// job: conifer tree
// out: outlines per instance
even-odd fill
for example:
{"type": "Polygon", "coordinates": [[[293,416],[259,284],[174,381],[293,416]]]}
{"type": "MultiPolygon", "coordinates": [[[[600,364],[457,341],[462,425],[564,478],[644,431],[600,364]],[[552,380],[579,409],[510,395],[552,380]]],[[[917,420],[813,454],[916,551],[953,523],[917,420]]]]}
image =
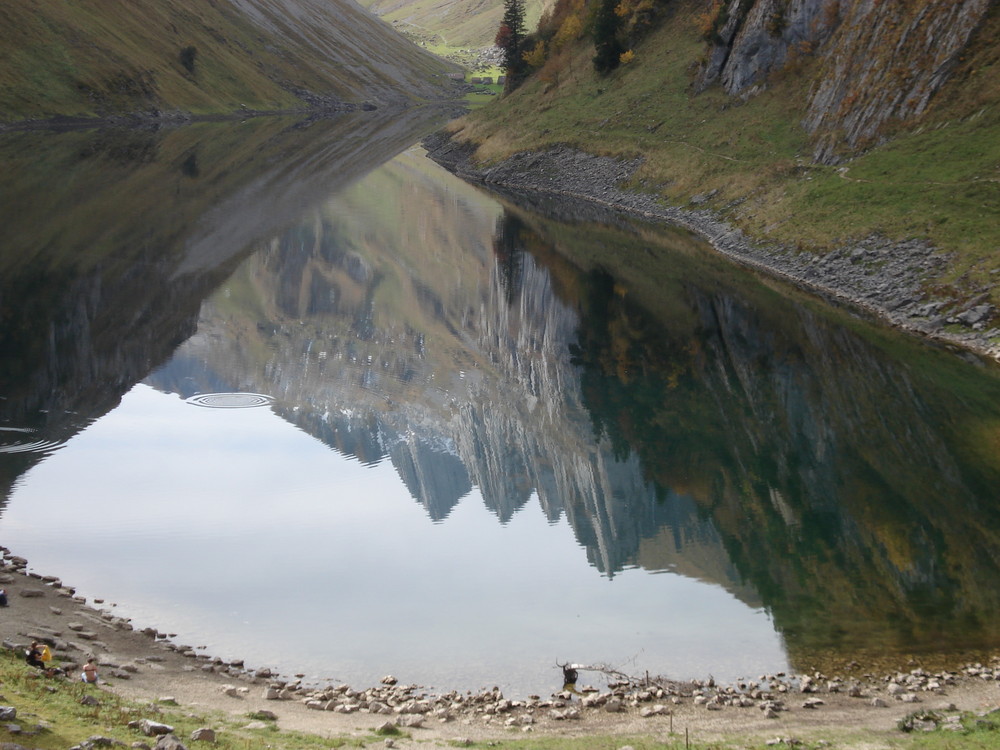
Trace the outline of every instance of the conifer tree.
{"type": "Polygon", "coordinates": [[[494,43],[503,51],[503,63],[507,77],[506,90],[511,90],[523,79],[527,67],[522,58],[525,35],[524,5],[522,0],[504,0],[504,15],[494,43]]]}
{"type": "Polygon", "coordinates": [[[596,54],[592,61],[597,72],[603,75],[618,67],[620,56],[624,50],[618,39],[620,20],[615,11],[618,0],[601,0],[595,20],[593,34],[595,50],[596,54]]]}

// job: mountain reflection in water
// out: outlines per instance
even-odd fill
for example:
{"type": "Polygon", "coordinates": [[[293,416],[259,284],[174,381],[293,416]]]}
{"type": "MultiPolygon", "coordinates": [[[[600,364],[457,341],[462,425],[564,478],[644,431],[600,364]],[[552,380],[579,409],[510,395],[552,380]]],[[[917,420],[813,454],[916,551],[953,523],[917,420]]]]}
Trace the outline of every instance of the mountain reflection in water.
{"type": "MultiPolygon", "coordinates": [[[[0,454],[12,490],[1,519],[5,544],[89,593],[118,599],[123,610],[242,657],[320,676],[369,681],[388,671],[443,687],[500,685],[521,694],[558,688],[554,661],[609,662],[623,668],[728,679],[787,668],[828,667],[867,654],[926,658],[1000,646],[997,497],[1000,382],[995,372],[887,332],[727,265],[690,236],[549,206],[544,214],[485,196],[410,151],[294,219],[244,226],[225,253],[205,239],[165,273],[163,260],[107,264],[57,278],[26,263],[16,277],[44,280],[45,306],[86,277],[164,290],[155,306],[139,294],[94,302],[86,320],[107,320],[104,343],[66,307],[74,367],[38,353],[4,378],[3,426],[68,440],[56,454],[0,454]],[[588,260],[610,249],[627,257],[661,256],[666,279],[613,278],[588,260]],[[192,410],[192,403],[262,407],[192,410]],[[121,406],[69,439],[126,394],[121,406]],[[75,538],[81,526],[90,530],[97,547],[75,538]]],[[[208,208],[218,230],[196,233],[202,238],[231,236],[226,228],[264,208],[252,190],[208,208]]],[[[47,328],[24,324],[20,347],[40,352],[47,328]]],[[[16,289],[3,288],[4,319],[18,316],[8,303],[16,289]]]]}

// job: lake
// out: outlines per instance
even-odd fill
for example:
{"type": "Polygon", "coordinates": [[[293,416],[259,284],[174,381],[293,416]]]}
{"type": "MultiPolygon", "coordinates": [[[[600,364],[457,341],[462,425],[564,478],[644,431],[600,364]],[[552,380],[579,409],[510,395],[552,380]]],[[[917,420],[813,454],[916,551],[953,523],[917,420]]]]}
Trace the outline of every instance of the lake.
{"type": "MultiPolygon", "coordinates": [[[[549,694],[561,686],[559,662],[725,682],[774,672],[953,662],[1000,646],[1000,380],[996,367],[924,344],[730,264],[688,232],[638,223],[592,207],[487,193],[442,171],[414,144],[441,121],[433,111],[389,119],[370,112],[307,123],[268,118],[165,130],[6,134],[0,138],[0,488],[0,541],[41,573],[54,574],[137,624],[171,632],[176,641],[312,681],[372,685],[386,674],[442,691],[499,686],[510,698],[549,694]],[[608,255],[655,259],[663,274],[654,279],[626,261],[616,278],[601,263],[608,255]]],[[[582,682],[600,684],[600,672],[583,670],[582,682]]]]}

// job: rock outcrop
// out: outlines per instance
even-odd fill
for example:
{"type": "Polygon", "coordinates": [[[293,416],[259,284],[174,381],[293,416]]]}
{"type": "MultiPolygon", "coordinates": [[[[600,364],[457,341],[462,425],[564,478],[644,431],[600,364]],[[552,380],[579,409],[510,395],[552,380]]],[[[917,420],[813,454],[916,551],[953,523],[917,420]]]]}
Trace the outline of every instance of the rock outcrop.
{"type": "Polygon", "coordinates": [[[718,81],[729,94],[747,96],[766,84],[768,76],[800,59],[816,56],[821,58],[803,125],[814,135],[814,159],[824,163],[835,162],[841,152],[857,150],[878,142],[886,127],[895,121],[907,121],[922,114],[947,79],[989,9],[989,0],[934,0],[918,3],[889,3],[872,0],[728,0],[714,5],[715,22],[710,53],[699,80],[701,89],[718,81]]]}

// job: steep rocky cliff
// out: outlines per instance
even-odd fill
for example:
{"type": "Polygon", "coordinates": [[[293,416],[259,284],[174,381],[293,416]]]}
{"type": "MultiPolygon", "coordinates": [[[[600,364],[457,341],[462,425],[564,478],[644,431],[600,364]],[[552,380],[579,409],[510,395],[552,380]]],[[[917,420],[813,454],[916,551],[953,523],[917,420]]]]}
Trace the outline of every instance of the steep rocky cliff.
{"type": "Polygon", "coordinates": [[[711,50],[698,82],[702,89],[718,80],[731,95],[749,95],[766,82],[769,75],[802,59],[817,56],[821,59],[803,125],[814,135],[815,157],[820,161],[833,161],[844,147],[853,150],[875,144],[890,123],[912,119],[924,112],[935,93],[942,87],[991,6],[989,0],[931,0],[927,2],[880,2],[876,0],[727,0],[713,4],[714,23],[711,50]]]}

